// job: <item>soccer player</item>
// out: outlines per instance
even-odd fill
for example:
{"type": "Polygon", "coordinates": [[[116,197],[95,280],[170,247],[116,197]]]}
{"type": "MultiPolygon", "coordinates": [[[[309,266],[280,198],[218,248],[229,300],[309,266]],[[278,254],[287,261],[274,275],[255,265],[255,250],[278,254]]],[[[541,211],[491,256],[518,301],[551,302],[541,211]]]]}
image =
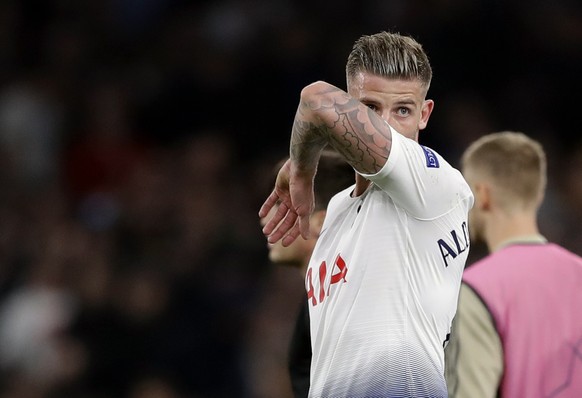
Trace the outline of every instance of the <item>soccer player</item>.
{"type": "Polygon", "coordinates": [[[356,169],[355,185],[340,192],[332,199],[306,273],[306,287],[310,313],[312,350],[310,397],[448,397],[444,375],[444,347],[456,309],[461,277],[469,249],[467,217],[474,198],[462,175],[434,150],[418,143],[419,131],[426,127],[435,102],[426,98],[432,76],[429,60],[421,45],[410,37],[388,32],[360,37],[355,43],[346,64],[348,93],[323,81],[312,83],[302,90],[291,134],[290,159],[280,169],[274,189],[258,212],[263,218],[277,202],[281,204],[262,230],[271,243],[281,240],[283,245],[291,244],[298,236],[309,237],[309,218],[314,208],[313,183],[321,150],[330,144],[356,169]]]}
{"type": "Polygon", "coordinates": [[[446,349],[446,373],[450,396],[454,398],[517,397],[554,397],[575,398],[582,397],[582,276],[582,258],[553,243],[548,243],[539,231],[537,221],[538,210],[543,200],[546,183],[546,157],[541,144],[519,132],[500,132],[483,136],[468,147],[462,158],[462,170],[475,195],[475,205],[470,214],[470,234],[473,240],[485,241],[490,254],[467,268],[464,272],[458,307],[450,342],[446,349]]]}
{"type": "MultiPolygon", "coordinates": [[[[315,208],[310,220],[310,239],[298,238],[288,246],[283,246],[280,241],[269,245],[269,259],[275,264],[297,268],[303,277],[306,272],[309,260],[320,232],[325,217],[327,205],[332,197],[338,192],[352,185],[354,180],[354,170],[336,151],[324,150],[320,158],[314,185],[315,208]]],[[[309,325],[308,301],[306,299],[300,308],[289,349],[289,372],[294,395],[297,398],[304,398],[308,396],[311,358],[312,358],[309,325]]],[[[261,219],[261,224],[265,225],[268,215],[261,219]]],[[[274,206],[270,212],[275,212],[279,206],[274,206]]]]}

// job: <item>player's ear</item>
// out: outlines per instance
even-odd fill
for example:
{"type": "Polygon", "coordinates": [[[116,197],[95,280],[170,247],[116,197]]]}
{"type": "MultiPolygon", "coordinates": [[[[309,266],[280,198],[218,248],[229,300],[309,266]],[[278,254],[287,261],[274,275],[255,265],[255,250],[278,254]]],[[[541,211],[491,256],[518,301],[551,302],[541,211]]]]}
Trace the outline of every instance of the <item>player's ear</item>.
{"type": "Polygon", "coordinates": [[[489,210],[491,207],[491,199],[492,201],[491,192],[491,188],[489,184],[482,182],[483,183],[478,183],[474,185],[473,190],[475,201],[474,205],[477,209],[485,211],[489,210]]]}
{"type": "Polygon", "coordinates": [[[427,125],[431,114],[434,107],[434,101],[432,100],[425,100],[422,106],[421,113],[421,115],[418,127],[420,131],[421,130],[425,129],[427,125]]]}
{"type": "Polygon", "coordinates": [[[326,213],[326,211],[324,210],[318,210],[313,213],[310,218],[310,227],[312,235],[317,237],[320,233],[322,228],[326,213]]]}

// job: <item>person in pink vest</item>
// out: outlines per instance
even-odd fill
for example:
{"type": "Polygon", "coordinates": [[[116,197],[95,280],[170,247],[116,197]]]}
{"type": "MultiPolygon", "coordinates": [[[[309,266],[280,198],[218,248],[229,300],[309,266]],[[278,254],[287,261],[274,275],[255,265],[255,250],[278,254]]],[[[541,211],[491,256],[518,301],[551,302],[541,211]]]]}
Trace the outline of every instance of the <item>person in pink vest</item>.
{"type": "Polygon", "coordinates": [[[536,215],[543,200],[546,183],[546,156],[540,143],[519,132],[499,132],[483,136],[468,147],[462,158],[462,171],[475,196],[475,204],[469,216],[469,231],[472,242],[483,240],[488,247],[489,255],[465,269],[461,288],[457,313],[453,325],[450,341],[445,350],[446,378],[450,397],[557,398],[582,398],[582,258],[553,243],[549,243],[539,232],[536,215]]]}

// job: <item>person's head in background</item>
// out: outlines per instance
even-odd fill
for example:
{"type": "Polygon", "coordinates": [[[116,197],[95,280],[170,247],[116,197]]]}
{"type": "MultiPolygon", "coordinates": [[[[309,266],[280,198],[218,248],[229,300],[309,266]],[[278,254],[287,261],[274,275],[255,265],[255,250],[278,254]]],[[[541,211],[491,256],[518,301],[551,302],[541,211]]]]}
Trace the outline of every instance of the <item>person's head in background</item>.
{"type": "MultiPolygon", "coordinates": [[[[353,169],[341,156],[331,149],[326,149],[322,153],[318,166],[314,186],[315,206],[314,211],[310,219],[311,238],[307,239],[299,238],[288,247],[284,247],[280,241],[275,244],[269,244],[269,260],[275,264],[290,266],[298,268],[303,273],[308,264],[312,252],[322,227],[325,216],[328,203],[335,194],[348,187],[353,185],[355,173],[353,169]]],[[[267,217],[261,219],[261,225],[264,225],[265,221],[269,219],[271,214],[277,210],[278,206],[275,206],[267,217]]],[[[279,170],[280,166],[288,159],[281,160],[275,169],[279,170]]]]}
{"type": "Polygon", "coordinates": [[[502,243],[513,238],[539,234],[537,223],[537,214],[544,198],[547,176],[546,156],[541,144],[520,132],[505,131],[485,135],[474,142],[465,151],[461,160],[461,170],[475,196],[475,203],[469,215],[469,229],[472,240],[485,242],[490,252],[496,251],[502,243]]]}

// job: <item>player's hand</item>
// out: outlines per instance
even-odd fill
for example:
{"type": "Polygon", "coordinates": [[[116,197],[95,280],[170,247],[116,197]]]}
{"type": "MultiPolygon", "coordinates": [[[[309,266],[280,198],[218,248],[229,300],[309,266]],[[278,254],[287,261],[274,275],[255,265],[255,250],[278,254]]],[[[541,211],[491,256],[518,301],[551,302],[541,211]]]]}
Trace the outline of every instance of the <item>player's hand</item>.
{"type": "Polygon", "coordinates": [[[282,239],[283,246],[288,246],[301,234],[303,238],[308,239],[310,235],[309,226],[309,219],[314,207],[313,180],[314,175],[310,173],[300,172],[295,168],[292,162],[289,159],[282,167],[278,174],[274,189],[262,206],[259,212],[259,217],[266,217],[271,209],[279,202],[279,206],[277,210],[267,222],[263,228],[263,232],[267,238],[269,243],[274,243],[282,239]]]}

